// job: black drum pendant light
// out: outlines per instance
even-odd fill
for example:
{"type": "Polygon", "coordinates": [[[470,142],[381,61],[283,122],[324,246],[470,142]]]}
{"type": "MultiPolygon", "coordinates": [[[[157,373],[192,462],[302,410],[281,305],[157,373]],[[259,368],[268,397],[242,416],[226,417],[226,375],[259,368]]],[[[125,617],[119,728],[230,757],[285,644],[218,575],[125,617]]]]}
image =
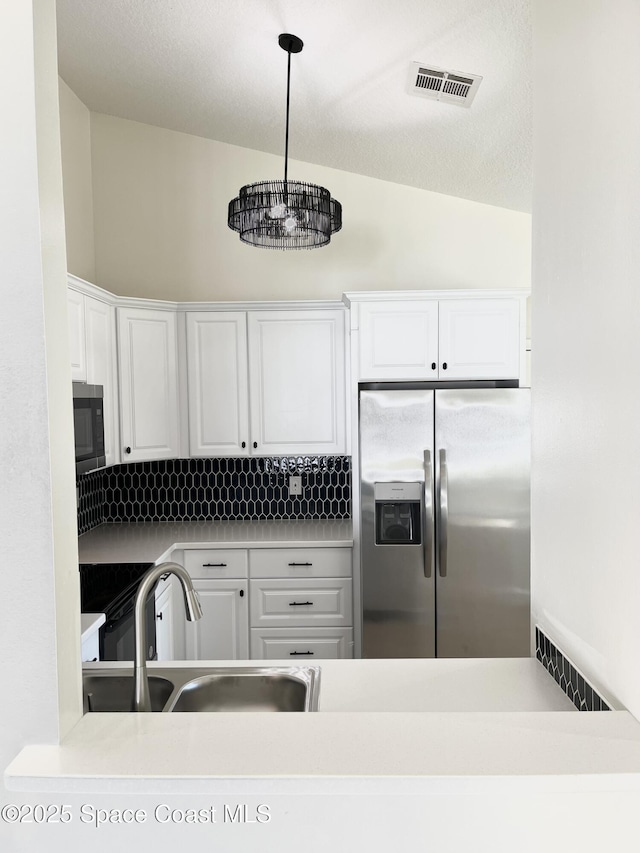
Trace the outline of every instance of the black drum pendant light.
{"type": "Polygon", "coordinates": [[[281,34],[278,40],[279,46],[288,53],[284,180],[264,181],[244,186],[240,189],[238,197],[230,201],[228,211],[228,226],[238,232],[241,241],[254,246],[279,249],[309,249],[329,244],[332,234],[340,230],[342,226],[342,206],[324,187],[308,183],[288,180],[288,148],[291,54],[300,52],[304,46],[300,38],[290,34],[281,34]]]}

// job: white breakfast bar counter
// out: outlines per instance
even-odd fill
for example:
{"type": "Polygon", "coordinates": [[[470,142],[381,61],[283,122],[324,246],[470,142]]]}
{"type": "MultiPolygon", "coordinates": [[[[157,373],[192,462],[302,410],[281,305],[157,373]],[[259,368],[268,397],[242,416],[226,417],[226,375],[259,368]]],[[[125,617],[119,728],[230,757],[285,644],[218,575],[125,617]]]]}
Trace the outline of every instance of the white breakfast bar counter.
{"type": "MultiPolygon", "coordinates": [[[[554,790],[640,791],[640,724],[625,710],[579,713],[536,659],[454,660],[417,659],[397,661],[349,660],[319,661],[321,676],[319,713],[223,713],[85,714],[60,744],[26,746],[4,772],[8,789],[28,791],[151,793],[155,792],[308,794],[315,793],[399,793],[554,790]]],[[[352,545],[349,521],[295,522],[160,523],[103,525],[80,538],[80,562],[158,562],[179,547],[281,547],[291,543],[335,547],[352,545]]]]}

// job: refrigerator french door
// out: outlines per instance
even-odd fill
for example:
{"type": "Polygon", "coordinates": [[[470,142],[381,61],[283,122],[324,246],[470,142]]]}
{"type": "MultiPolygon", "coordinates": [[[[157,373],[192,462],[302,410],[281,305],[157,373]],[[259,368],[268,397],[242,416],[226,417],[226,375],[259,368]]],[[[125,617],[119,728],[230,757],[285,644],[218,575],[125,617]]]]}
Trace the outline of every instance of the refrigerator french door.
{"type": "Polygon", "coordinates": [[[530,655],[530,524],[530,395],[528,389],[498,387],[436,388],[395,387],[360,391],[361,557],[364,658],[459,657],[509,657],[530,655]]]}

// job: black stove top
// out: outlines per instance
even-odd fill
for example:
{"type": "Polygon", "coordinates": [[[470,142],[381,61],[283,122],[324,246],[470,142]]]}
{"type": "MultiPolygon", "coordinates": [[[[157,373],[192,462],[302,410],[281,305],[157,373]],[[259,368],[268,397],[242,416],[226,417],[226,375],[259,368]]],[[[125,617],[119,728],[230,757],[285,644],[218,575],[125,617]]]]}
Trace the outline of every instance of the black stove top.
{"type": "Polygon", "coordinates": [[[137,588],[142,577],[154,563],[121,563],[117,564],[80,564],[81,611],[86,613],[95,612],[104,612],[109,619],[110,612],[119,607],[123,597],[131,597],[137,588]]]}

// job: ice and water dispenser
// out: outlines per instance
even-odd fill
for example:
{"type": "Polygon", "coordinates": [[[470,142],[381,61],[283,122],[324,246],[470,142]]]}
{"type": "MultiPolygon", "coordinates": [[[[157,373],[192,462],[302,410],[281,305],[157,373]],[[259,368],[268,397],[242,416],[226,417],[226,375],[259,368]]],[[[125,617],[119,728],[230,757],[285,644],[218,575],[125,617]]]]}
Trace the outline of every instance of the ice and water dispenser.
{"type": "Polygon", "coordinates": [[[375,482],[374,487],[375,511],[375,539],[376,545],[421,545],[421,499],[423,484],[418,482],[375,482]]]}

